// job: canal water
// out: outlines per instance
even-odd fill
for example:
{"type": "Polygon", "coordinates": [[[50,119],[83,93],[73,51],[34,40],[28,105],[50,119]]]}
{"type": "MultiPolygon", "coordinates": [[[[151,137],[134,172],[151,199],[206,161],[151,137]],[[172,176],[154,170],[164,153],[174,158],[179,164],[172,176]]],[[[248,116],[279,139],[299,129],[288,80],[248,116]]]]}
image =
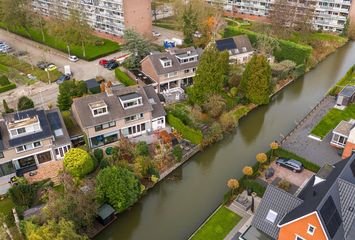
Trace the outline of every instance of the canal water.
{"type": "Polygon", "coordinates": [[[267,151],[270,142],[274,140],[281,140],[281,136],[285,135],[295,127],[297,121],[301,120],[322,98],[330,87],[342,77],[355,61],[355,42],[351,42],[333,54],[306,75],[287,87],[280,93],[273,97],[272,101],[269,105],[257,108],[241,120],[240,124],[235,133],[228,136],[222,141],[210,147],[197,155],[177,170],[174,176],[164,180],[151,190],[130,210],[120,215],[118,220],[110,226],[95,239],[100,240],[183,240],[188,238],[221,202],[227,189],[226,183],[229,178],[238,178],[242,176],[242,168],[246,165],[253,165],[255,161],[255,155],[261,151],[267,151]]]}

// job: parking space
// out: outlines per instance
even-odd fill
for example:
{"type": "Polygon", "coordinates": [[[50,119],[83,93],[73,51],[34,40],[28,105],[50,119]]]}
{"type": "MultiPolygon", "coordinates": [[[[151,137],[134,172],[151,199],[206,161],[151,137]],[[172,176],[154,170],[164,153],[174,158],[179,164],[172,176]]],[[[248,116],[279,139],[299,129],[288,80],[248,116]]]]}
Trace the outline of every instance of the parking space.
{"type": "Polygon", "coordinates": [[[181,32],[167,29],[155,26],[153,26],[153,31],[160,33],[160,36],[155,38],[153,42],[159,45],[163,46],[164,40],[168,39],[177,38],[183,40],[183,33],[181,32]]]}
{"type": "Polygon", "coordinates": [[[288,169],[281,166],[276,165],[276,163],[274,162],[270,164],[270,167],[274,169],[275,171],[274,175],[270,178],[266,179],[264,174],[263,174],[259,177],[270,184],[277,178],[283,179],[299,187],[306,181],[314,175],[314,173],[306,169],[303,169],[303,171],[299,173],[292,172],[292,171],[288,169]]]}

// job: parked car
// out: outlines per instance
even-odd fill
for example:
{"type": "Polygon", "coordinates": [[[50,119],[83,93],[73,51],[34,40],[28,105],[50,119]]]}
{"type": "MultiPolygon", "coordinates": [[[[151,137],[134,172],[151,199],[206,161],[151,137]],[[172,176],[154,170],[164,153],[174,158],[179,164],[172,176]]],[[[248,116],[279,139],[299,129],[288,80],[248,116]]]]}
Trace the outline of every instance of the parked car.
{"type": "Polygon", "coordinates": [[[70,55],[68,59],[72,62],[76,62],[80,60],[79,59],[77,56],[74,55],[71,55],[71,57],[70,55]]]}
{"type": "Polygon", "coordinates": [[[103,66],[107,64],[108,62],[108,60],[106,59],[100,59],[99,61],[99,65],[102,65],[103,66]]]}
{"type": "Polygon", "coordinates": [[[202,37],[202,33],[201,33],[198,31],[197,31],[194,33],[194,37],[197,38],[201,38],[202,37]]]}
{"type": "Polygon", "coordinates": [[[41,69],[44,70],[46,69],[49,64],[48,62],[43,61],[39,61],[36,66],[41,69]]]}
{"type": "Polygon", "coordinates": [[[108,66],[116,62],[116,60],[114,59],[112,59],[108,61],[104,66],[106,68],[108,68],[108,66]]]}
{"type": "Polygon", "coordinates": [[[57,69],[57,66],[53,64],[49,64],[45,69],[45,71],[53,71],[57,69]]]}
{"type": "Polygon", "coordinates": [[[107,69],[112,70],[113,70],[118,67],[119,67],[119,65],[116,61],[108,65],[107,69]]]}
{"type": "Polygon", "coordinates": [[[70,80],[70,75],[66,75],[64,74],[60,76],[56,81],[57,84],[60,84],[67,80],[70,80]]]}
{"type": "Polygon", "coordinates": [[[157,37],[161,36],[161,33],[160,33],[156,31],[152,31],[152,33],[153,37],[157,37]]]}
{"type": "Polygon", "coordinates": [[[279,158],[276,162],[277,165],[280,166],[287,168],[293,171],[294,172],[301,172],[303,169],[304,168],[302,163],[296,160],[287,158],[279,158]]]}

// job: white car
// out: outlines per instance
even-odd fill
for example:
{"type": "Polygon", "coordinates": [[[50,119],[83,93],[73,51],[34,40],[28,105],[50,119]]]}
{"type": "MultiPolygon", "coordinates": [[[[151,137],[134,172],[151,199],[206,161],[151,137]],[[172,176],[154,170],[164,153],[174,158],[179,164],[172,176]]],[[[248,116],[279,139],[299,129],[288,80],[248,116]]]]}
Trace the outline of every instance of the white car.
{"type": "Polygon", "coordinates": [[[76,56],[72,55],[71,56],[70,55],[68,59],[72,62],[76,62],[80,59],[76,56]]]}
{"type": "Polygon", "coordinates": [[[153,37],[157,37],[161,36],[161,33],[154,31],[152,31],[152,33],[153,37]]]}

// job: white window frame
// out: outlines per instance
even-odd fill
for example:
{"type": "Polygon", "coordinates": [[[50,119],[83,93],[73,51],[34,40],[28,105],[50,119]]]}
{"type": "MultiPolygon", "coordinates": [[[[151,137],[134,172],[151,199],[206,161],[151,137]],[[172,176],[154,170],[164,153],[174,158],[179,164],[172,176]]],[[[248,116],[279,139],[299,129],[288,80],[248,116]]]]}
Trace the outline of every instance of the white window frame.
{"type": "Polygon", "coordinates": [[[42,147],[42,142],[40,141],[36,141],[34,142],[22,145],[15,147],[15,149],[16,153],[20,153],[32,150],[38,148],[42,147]],[[37,146],[34,145],[34,143],[38,143],[37,142],[41,143],[37,146]],[[19,148],[21,147],[24,149],[22,150],[18,150],[18,148],[19,148]],[[27,147],[30,146],[32,147],[27,147]]]}
{"type": "Polygon", "coordinates": [[[313,236],[316,229],[317,228],[313,225],[309,224],[308,225],[307,233],[313,236]],[[313,228],[313,231],[310,231],[310,228],[313,228]]]}
{"type": "Polygon", "coordinates": [[[265,219],[270,222],[273,223],[275,223],[276,219],[278,215],[278,213],[270,209],[269,210],[265,219]]]}
{"type": "Polygon", "coordinates": [[[296,240],[306,240],[306,239],[296,234],[295,239],[296,240]]]}
{"type": "Polygon", "coordinates": [[[96,117],[108,114],[108,110],[107,106],[103,107],[97,108],[92,109],[92,113],[94,117],[96,117]],[[104,108],[105,110],[105,112],[95,114],[95,111],[101,110],[102,112],[104,108]]]}

